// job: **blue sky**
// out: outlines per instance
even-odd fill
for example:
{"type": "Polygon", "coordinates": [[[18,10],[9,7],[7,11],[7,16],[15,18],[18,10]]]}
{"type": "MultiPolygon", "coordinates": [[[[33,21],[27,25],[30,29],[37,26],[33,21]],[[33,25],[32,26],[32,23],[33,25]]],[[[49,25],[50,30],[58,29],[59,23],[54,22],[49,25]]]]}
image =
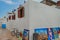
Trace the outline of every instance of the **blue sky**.
{"type": "MultiPolygon", "coordinates": [[[[24,0],[0,0],[0,18],[7,15],[8,12],[12,11],[12,10],[17,8],[19,5],[24,3],[24,0]]],[[[35,0],[33,1],[38,1],[39,2],[43,0],[35,0]]],[[[52,1],[56,1],[58,0],[54,0],[52,1]]]]}
{"type": "Polygon", "coordinates": [[[8,12],[12,11],[12,10],[17,8],[19,5],[24,3],[24,0],[0,0],[0,18],[7,15],[8,12]]]}

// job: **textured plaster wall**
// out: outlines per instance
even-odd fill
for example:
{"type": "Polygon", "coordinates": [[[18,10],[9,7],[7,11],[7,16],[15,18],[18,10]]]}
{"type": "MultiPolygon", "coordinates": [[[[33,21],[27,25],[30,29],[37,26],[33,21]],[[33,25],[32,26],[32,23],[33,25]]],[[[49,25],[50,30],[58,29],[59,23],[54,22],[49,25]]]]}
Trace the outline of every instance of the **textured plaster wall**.
{"type": "Polygon", "coordinates": [[[50,6],[43,4],[37,2],[29,1],[29,23],[30,35],[30,40],[34,40],[32,39],[33,37],[34,29],[37,28],[43,28],[56,27],[60,26],[60,17],[59,19],[60,15],[60,9],[55,8],[55,6],[50,6]]]}

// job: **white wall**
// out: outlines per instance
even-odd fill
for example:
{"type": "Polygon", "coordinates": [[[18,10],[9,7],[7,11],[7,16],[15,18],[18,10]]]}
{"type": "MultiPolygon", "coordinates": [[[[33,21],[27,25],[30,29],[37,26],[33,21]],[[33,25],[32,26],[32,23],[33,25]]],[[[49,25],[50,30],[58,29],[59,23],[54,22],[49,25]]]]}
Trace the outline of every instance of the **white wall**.
{"type": "Polygon", "coordinates": [[[33,37],[32,36],[33,33],[35,28],[43,28],[44,26],[44,28],[48,27],[46,28],[51,27],[56,27],[60,26],[59,23],[60,25],[60,19],[59,21],[60,17],[59,19],[60,13],[60,9],[59,9],[52,7],[51,7],[47,5],[36,2],[30,2],[29,5],[29,23],[30,35],[30,40],[32,40],[33,37]]]}
{"type": "Polygon", "coordinates": [[[51,6],[45,5],[45,4],[41,4],[42,3],[34,2],[33,1],[31,2],[31,0],[29,1],[26,4],[23,5],[25,7],[25,17],[24,18],[17,18],[17,11],[15,12],[16,13],[16,20],[15,21],[12,20],[12,21],[8,22],[8,25],[10,25],[9,27],[12,28],[13,25],[13,28],[15,27],[16,28],[20,30],[23,30],[23,29],[29,29],[30,30],[30,40],[33,40],[33,35],[32,34],[34,33],[34,30],[35,28],[43,28],[43,27],[57,27],[60,26],[60,18],[59,18],[60,17],[60,9],[57,9],[58,8],[50,7],[51,6]],[[16,25],[14,26],[14,25],[16,25]],[[10,27],[11,26],[11,27],[10,27]]]}
{"type": "Polygon", "coordinates": [[[29,23],[29,20],[28,22],[29,18],[28,9],[28,4],[27,3],[23,5],[25,9],[24,10],[24,17],[22,18],[17,18],[16,22],[17,20],[17,26],[18,24],[17,28],[20,30],[29,29],[29,25],[28,27],[29,23]]]}
{"type": "Polygon", "coordinates": [[[29,23],[28,18],[29,20],[28,13],[28,4],[27,3],[23,5],[25,9],[24,8],[25,13],[24,11],[24,17],[22,18],[18,18],[18,10],[17,8],[15,12],[16,18],[16,20],[9,20],[7,23],[7,27],[9,30],[13,30],[11,29],[16,28],[20,30],[18,31],[23,31],[24,29],[28,29],[29,28],[28,25],[28,21],[29,23]]]}

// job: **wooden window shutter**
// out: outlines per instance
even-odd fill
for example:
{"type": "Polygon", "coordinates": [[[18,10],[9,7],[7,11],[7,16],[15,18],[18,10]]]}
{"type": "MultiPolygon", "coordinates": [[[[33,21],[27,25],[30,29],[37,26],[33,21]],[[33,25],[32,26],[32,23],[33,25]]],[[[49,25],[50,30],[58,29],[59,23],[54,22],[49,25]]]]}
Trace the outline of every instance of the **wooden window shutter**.
{"type": "Polygon", "coordinates": [[[15,20],[15,15],[12,15],[12,20],[15,20]]]}
{"type": "Polygon", "coordinates": [[[22,9],[22,17],[24,17],[24,6],[22,9]]]}
{"type": "Polygon", "coordinates": [[[22,9],[18,9],[18,18],[20,18],[24,17],[24,7],[20,8],[22,9]]]}
{"type": "Polygon", "coordinates": [[[57,6],[60,6],[60,1],[58,1],[57,4],[57,6]]]}
{"type": "Polygon", "coordinates": [[[9,20],[11,20],[11,16],[9,16],[9,20]]]}
{"type": "Polygon", "coordinates": [[[20,9],[18,9],[18,18],[20,18],[20,9]]]}
{"type": "Polygon", "coordinates": [[[22,18],[22,9],[20,9],[20,18],[22,18]]]}

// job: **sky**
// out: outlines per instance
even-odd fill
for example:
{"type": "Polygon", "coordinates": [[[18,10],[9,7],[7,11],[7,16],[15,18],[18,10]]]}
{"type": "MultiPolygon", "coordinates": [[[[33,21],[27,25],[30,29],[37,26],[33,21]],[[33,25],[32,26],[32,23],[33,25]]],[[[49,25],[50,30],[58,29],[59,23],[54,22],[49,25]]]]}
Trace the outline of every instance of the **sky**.
{"type": "MultiPolygon", "coordinates": [[[[0,18],[7,15],[7,13],[12,11],[14,9],[18,8],[19,5],[24,3],[24,0],[0,0],[0,18]]],[[[33,0],[39,2],[43,0],[33,0]]],[[[58,0],[54,0],[52,1],[56,1],[58,0]]]]}
{"type": "Polygon", "coordinates": [[[12,11],[14,9],[18,8],[19,5],[24,3],[24,0],[0,0],[0,18],[7,15],[7,13],[12,11]]]}

